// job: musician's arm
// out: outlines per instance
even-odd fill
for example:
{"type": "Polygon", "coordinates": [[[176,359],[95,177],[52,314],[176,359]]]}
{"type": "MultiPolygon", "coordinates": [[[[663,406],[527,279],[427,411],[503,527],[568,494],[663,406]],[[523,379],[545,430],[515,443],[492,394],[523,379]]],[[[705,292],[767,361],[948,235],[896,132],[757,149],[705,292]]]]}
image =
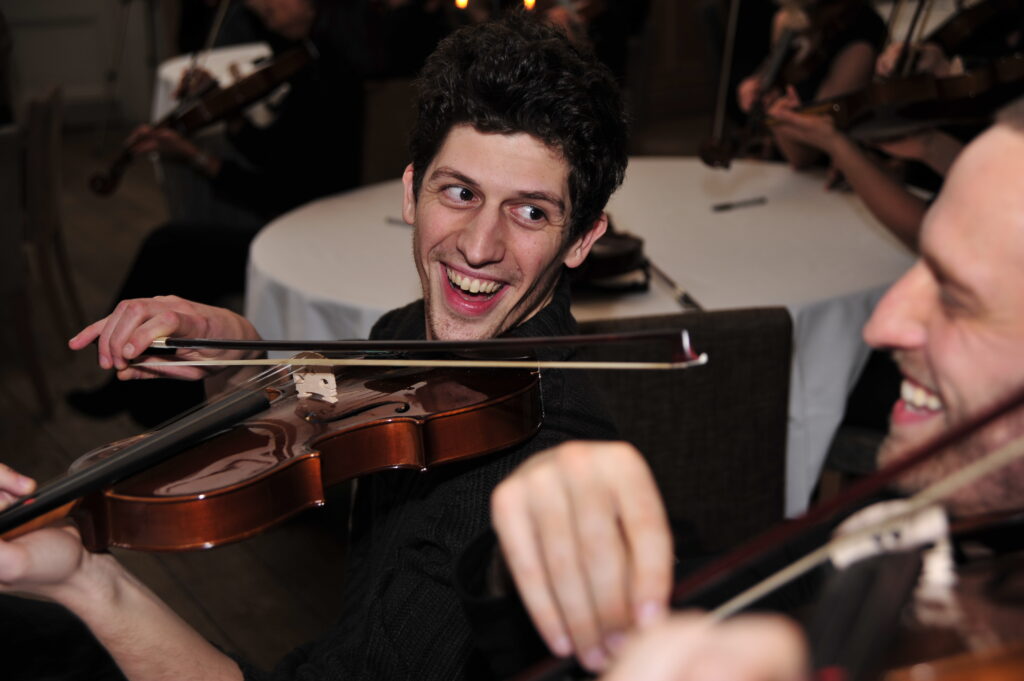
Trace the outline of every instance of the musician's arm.
{"type": "Polygon", "coordinates": [[[202,679],[212,681],[242,680],[242,672],[235,662],[200,635],[144,585],[128,572],[110,555],[88,555],[87,566],[74,575],[60,592],[63,603],[82,620],[111,655],[127,678],[133,681],[167,681],[179,679],[202,679]]]}
{"type": "Polygon", "coordinates": [[[909,248],[916,251],[921,222],[929,204],[925,200],[909,192],[904,184],[885,171],[848,137],[841,134],[831,154],[833,166],[839,171],[875,217],[909,248]]]}
{"type": "Polygon", "coordinates": [[[826,116],[800,114],[781,101],[769,113],[776,122],[774,129],[776,138],[788,140],[825,153],[830,157],[833,167],[840,172],[872,213],[898,238],[910,248],[916,250],[918,234],[927,205],[924,200],[910,193],[901,182],[891,176],[876,163],[850,138],[836,129],[831,119],[826,116]]]}
{"type": "MultiPolygon", "coordinates": [[[[67,607],[84,622],[109,652],[127,677],[133,681],[167,681],[173,679],[242,679],[241,671],[235,663],[191,628],[154,594],[124,569],[111,554],[85,551],[76,528],[65,525],[44,527],[9,541],[0,541],[0,591],[11,591],[51,599],[67,607]]],[[[14,499],[33,490],[35,482],[0,464],[0,508],[4,508],[14,499]]]]}

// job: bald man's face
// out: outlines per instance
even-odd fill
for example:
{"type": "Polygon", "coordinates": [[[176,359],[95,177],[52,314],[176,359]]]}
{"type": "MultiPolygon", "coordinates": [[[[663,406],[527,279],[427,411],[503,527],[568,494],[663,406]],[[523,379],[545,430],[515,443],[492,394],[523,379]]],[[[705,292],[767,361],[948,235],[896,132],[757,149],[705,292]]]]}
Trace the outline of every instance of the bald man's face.
{"type": "MultiPolygon", "coordinates": [[[[879,453],[881,465],[898,458],[906,448],[920,443],[1008,395],[1024,383],[1024,133],[998,125],[967,147],[958,159],[922,226],[920,259],[885,295],[865,329],[865,339],[874,347],[891,348],[904,377],[902,396],[892,412],[889,434],[879,453]]],[[[920,488],[1024,431],[1024,416],[1018,414],[954,447],[900,482],[911,491],[920,488]]],[[[967,514],[1020,506],[1024,501],[1024,464],[1016,464],[955,495],[951,507],[956,513],[967,514]]]]}

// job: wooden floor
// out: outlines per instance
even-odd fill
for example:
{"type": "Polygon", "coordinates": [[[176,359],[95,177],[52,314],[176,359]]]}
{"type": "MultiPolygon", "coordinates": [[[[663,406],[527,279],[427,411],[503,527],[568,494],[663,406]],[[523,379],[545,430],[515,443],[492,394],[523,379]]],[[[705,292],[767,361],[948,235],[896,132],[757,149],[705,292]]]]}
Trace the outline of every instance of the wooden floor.
{"type": "MultiPolygon", "coordinates": [[[[277,530],[241,544],[205,551],[176,554],[149,554],[119,550],[114,553],[208,639],[267,668],[297,644],[313,638],[336,617],[343,551],[324,511],[310,511],[277,530]]],[[[44,481],[58,474],[83,452],[141,430],[126,415],[98,421],[74,413],[62,400],[69,389],[95,387],[107,378],[96,366],[94,352],[70,353],[65,344],[73,329],[70,321],[57,327],[36,283],[33,287],[37,344],[47,363],[45,378],[55,402],[52,416],[43,419],[12,332],[0,333],[0,346],[5,354],[0,362],[0,461],[44,481]]],[[[65,134],[63,220],[74,276],[88,319],[96,319],[106,309],[144,235],[163,221],[167,211],[150,166],[141,162],[131,167],[120,190],[110,198],[97,198],[86,189],[86,179],[114,155],[110,148],[100,152],[96,132],[65,134]]]]}

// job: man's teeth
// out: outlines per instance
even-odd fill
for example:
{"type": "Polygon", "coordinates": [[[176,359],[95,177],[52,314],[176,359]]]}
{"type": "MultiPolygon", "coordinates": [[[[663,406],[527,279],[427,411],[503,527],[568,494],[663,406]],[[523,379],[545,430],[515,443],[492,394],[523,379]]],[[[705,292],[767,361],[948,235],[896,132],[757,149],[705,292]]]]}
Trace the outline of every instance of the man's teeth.
{"type": "Polygon", "coordinates": [[[446,268],[447,275],[450,281],[457,287],[466,292],[474,294],[480,293],[487,294],[493,294],[503,286],[497,282],[477,279],[463,275],[451,269],[446,268]]]}
{"type": "Polygon", "coordinates": [[[922,387],[914,384],[904,379],[901,386],[901,397],[905,404],[914,409],[921,410],[938,411],[942,409],[942,403],[936,394],[934,394],[922,387]]]}

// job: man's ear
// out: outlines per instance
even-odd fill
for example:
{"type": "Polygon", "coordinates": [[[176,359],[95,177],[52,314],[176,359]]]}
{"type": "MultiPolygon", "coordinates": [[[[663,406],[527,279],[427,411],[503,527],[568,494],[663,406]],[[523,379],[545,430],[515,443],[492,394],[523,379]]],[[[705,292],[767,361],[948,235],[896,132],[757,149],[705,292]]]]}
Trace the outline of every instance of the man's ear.
{"type": "Polygon", "coordinates": [[[408,164],[405,169],[402,177],[403,187],[403,194],[402,217],[406,223],[413,225],[415,219],[416,199],[413,184],[413,164],[408,164]]]}
{"type": "Polygon", "coordinates": [[[608,218],[606,213],[602,212],[599,218],[593,223],[592,227],[571,246],[565,258],[564,263],[568,268],[575,268],[582,264],[589,253],[593,245],[606,231],[608,224],[608,218]]]}

